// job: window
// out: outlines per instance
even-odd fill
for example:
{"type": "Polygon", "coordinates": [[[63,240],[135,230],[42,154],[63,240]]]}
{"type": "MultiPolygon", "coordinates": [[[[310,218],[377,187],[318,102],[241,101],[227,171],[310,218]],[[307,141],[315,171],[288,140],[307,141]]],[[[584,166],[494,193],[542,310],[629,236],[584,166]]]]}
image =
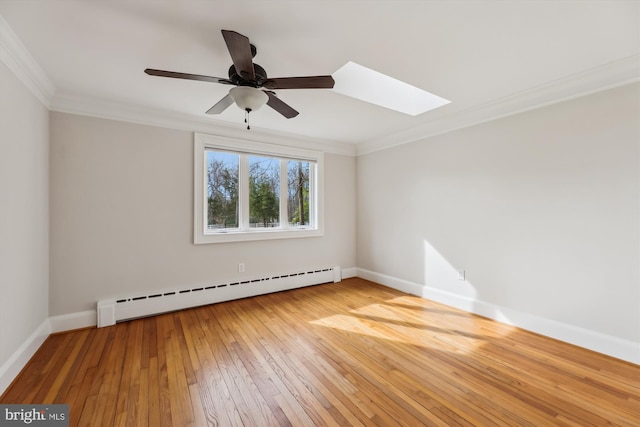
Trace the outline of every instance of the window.
{"type": "Polygon", "coordinates": [[[323,156],[322,152],[232,139],[196,133],[194,139],[194,240],[195,244],[316,236],[322,235],[322,201],[321,192],[323,156]]]}

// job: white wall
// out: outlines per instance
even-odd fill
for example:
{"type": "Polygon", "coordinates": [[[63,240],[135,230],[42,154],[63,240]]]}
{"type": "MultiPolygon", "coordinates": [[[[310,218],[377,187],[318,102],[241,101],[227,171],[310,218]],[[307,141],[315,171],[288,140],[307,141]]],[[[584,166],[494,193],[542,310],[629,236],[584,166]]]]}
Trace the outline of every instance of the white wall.
{"type": "Polygon", "coordinates": [[[97,300],[140,292],[203,284],[220,283],[239,277],[260,277],[264,274],[296,272],[301,268],[325,266],[355,267],[355,157],[325,154],[325,235],[321,237],[223,244],[193,245],[193,133],[54,112],[51,116],[51,286],[50,310],[52,317],[95,309],[97,300]],[[241,275],[237,271],[238,262],[246,263],[246,272],[241,275]]]}
{"type": "Polygon", "coordinates": [[[639,162],[640,126],[640,85],[633,84],[378,152],[358,158],[358,230],[357,263],[363,274],[423,295],[439,296],[443,300],[470,302],[470,310],[483,306],[504,309],[503,318],[524,313],[535,319],[566,325],[565,332],[574,327],[598,337],[620,339],[635,354],[630,357],[640,364],[640,171],[639,162]],[[457,280],[458,269],[466,270],[466,281],[457,280]]]}
{"type": "Polygon", "coordinates": [[[49,228],[49,164],[48,111],[1,61],[0,63],[0,394],[30,355],[26,347],[39,345],[48,333],[49,228]]]}

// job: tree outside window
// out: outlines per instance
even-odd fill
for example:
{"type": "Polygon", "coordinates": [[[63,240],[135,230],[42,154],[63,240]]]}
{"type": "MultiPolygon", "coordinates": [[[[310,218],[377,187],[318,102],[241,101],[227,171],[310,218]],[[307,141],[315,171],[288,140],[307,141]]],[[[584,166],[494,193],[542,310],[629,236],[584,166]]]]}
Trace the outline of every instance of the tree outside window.
{"type": "Polygon", "coordinates": [[[288,160],[288,220],[290,225],[295,226],[308,226],[310,222],[309,209],[310,170],[310,162],[302,161],[288,160]]]}
{"type": "Polygon", "coordinates": [[[250,226],[258,228],[279,227],[280,199],[279,201],[280,185],[280,160],[275,158],[254,156],[249,156],[249,198],[250,226]]]}
{"type": "Polygon", "coordinates": [[[239,224],[239,205],[238,201],[239,193],[239,154],[211,151],[207,151],[207,170],[208,204],[207,223],[208,229],[215,229],[238,228],[239,224]]]}

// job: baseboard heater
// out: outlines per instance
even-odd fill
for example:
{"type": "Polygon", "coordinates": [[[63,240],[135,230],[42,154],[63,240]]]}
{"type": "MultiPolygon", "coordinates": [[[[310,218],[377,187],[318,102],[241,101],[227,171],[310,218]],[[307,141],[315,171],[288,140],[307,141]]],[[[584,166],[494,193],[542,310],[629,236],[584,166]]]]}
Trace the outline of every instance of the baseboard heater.
{"type": "Polygon", "coordinates": [[[322,268],[236,281],[232,282],[206,285],[192,288],[183,289],[167,290],[132,296],[97,301],[97,327],[103,327],[113,325],[118,322],[155,315],[168,312],[215,303],[314,285],[333,282],[339,282],[341,278],[341,268],[337,267],[322,268]]]}

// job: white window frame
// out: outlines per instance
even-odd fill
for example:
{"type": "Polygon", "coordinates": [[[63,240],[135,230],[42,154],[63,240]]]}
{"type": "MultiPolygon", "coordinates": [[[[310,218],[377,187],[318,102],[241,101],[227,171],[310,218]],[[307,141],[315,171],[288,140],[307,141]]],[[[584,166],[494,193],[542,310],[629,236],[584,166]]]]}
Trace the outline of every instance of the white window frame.
{"type": "MultiPolygon", "coordinates": [[[[323,153],[318,151],[270,144],[254,141],[243,140],[198,133],[194,133],[194,244],[205,244],[262,240],[312,237],[323,236],[323,153]],[[308,161],[314,164],[314,173],[310,173],[310,186],[316,190],[310,196],[310,226],[293,227],[289,225],[286,208],[287,198],[287,162],[281,162],[280,209],[280,228],[248,228],[242,218],[248,218],[248,191],[240,192],[240,217],[241,227],[237,229],[229,229],[209,230],[207,226],[207,196],[206,173],[208,169],[206,150],[218,150],[253,155],[274,157],[284,160],[297,160],[308,161]]],[[[241,157],[240,166],[239,186],[248,185],[244,182],[248,176],[241,157]]]]}

